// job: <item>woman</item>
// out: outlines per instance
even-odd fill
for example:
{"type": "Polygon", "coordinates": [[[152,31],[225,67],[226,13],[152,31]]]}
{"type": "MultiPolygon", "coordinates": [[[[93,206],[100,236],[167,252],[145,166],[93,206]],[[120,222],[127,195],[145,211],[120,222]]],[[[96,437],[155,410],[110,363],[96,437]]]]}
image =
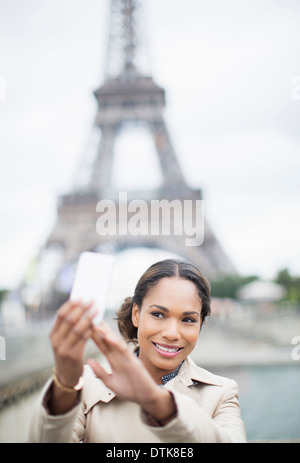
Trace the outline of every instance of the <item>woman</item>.
{"type": "Polygon", "coordinates": [[[55,367],[53,379],[48,381],[43,391],[32,420],[29,440],[33,442],[104,442],[108,443],[135,442],[246,442],[244,427],[240,414],[237,385],[234,381],[213,374],[195,365],[189,356],[195,346],[203,323],[210,312],[210,292],[208,283],[203,276],[192,264],[168,258],[153,265],[141,277],[136,287],[133,298],[127,298],[118,313],[118,325],[125,342],[120,338],[104,323],[94,326],[92,320],[95,314],[90,311],[91,305],[83,305],[78,302],[67,301],[61,308],[50,336],[55,358],[55,367]],[[83,367],[84,347],[90,336],[108,361],[108,366],[101,365],[92,359],[83,367]]]}

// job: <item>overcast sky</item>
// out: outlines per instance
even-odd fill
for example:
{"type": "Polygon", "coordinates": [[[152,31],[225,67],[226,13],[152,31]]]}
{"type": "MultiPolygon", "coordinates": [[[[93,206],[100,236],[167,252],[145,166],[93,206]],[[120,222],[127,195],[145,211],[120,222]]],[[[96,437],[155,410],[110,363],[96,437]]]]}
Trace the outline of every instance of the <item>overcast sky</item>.
{"type": "MultiPolygon", "coordinates": [[[[300,58],[300,1],[291,0],[145,0],[145,20],[152,73],[157,83],[165,88],[167,93],[166,119],[182,169],[189,185],[203,188],[206,217],[217,237],[241,274],[258,274],[264,277],[273,277],[280,267],[288,267],[294,273],[300,274],[300,220],[299,216],[300,192],[300,127],[300,58]]],[[[107,0],[0,0],[0,7],[0,236],[0,287],[11,286],[17,282],[49,234],[55,221],[57,195],[71,188],[78,163],[86,148],[97,107],[92,92],[102,83],[106,38],[107,0]]]]}

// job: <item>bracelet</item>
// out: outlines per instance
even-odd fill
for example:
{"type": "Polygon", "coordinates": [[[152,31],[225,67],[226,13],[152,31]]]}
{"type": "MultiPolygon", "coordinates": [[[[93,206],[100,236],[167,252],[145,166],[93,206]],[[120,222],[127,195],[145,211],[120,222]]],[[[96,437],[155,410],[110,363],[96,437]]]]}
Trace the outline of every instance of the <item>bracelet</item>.
{"type": "Polygon", "coordinates": [[[55,367],[54,369],[53,367],[53,380],[57,387],[64,391],[68,393],[73,393],[79,391],[83,388],[83,380],[82,376],[80,377],[78,382],[75,386],[71,388],[64,385],[60,382],[57,376],[55,367]]]}

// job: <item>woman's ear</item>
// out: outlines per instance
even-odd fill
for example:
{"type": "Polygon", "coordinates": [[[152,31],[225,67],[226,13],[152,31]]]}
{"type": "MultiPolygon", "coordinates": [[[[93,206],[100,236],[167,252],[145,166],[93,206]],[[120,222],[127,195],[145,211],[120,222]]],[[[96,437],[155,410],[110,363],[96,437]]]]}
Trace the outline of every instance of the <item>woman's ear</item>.
{"type": "Polygon", "coordinates": [[[139,320],[140,310],[137,304],[135,303],[134,302],[132,309],[132,321],[133,325],[137,328],[139,325],[139,320]]]}

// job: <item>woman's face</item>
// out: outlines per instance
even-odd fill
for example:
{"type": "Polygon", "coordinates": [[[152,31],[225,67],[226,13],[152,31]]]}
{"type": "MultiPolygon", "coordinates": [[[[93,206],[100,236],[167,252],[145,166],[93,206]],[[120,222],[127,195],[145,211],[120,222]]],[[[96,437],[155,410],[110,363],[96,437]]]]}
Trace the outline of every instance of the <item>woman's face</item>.
{"type": "Polygon", "coordinates": [[[197,341],[201,325],[201,311],[202,303],[196,287],[191,281],[177,277],[167,277],[161,279],[147,294],[143,301],[141,309],[134,303],[132,313],[132,319],[133,323],[138,329],[138,340],[140,348],[139,356],[145,366],[159,385],[161,382],[161,377],[175,370],[180,364],[192,351],[197,341]]]}

